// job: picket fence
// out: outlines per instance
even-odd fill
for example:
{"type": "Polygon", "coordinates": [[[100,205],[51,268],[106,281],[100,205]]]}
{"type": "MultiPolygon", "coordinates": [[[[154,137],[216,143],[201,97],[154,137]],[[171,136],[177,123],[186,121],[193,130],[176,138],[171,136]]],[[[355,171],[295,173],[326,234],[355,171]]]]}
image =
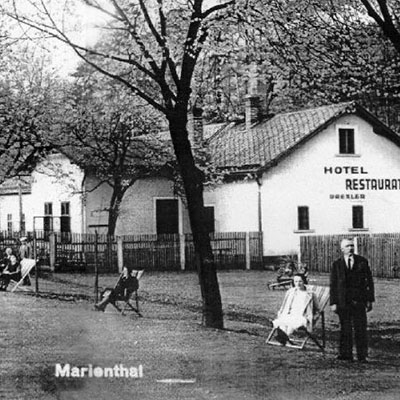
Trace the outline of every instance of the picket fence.
{"type": "Polygon", "coordinates": [[[340,243],[343,238],[353,237],[355,241],[355,247],[356,253],[367,258],[369,261],[373,276],[385,278],[400,278],[400,233],[383,233],[381,234],[334,235],[322,235],[302,236],[300,240],[300,255],[301,261],[306,263],[310,271],[321,272],[329,272],[332,264],[341,254],[340,247],[340,243]]]}
{"type": "MultiPolygon", "coordinates": [[[[115,272],[121,269],[122,265],[128,265],[135,269],[158,270],[192,270],[196,268],[193,238],[191,234],[181,235],[136,235],[112,237],[107,235],[48,232],[37,231],[28,233],[31,238],[35,237],[37,256],[41,265],[45,265],[56,271],[66,271],[93,272],[96,267],[99,272],[115,272]]],[[[214,260],[218,269],[257,269],[262,268],[262,235],[258,232],[228,232],[210,234],[211,244],[213,250],[214,260]]],[[[20,235],[16,232],[11,234],[7,232],[0,232],[0,248],[8,247],[17,248],[20,235]]]]}

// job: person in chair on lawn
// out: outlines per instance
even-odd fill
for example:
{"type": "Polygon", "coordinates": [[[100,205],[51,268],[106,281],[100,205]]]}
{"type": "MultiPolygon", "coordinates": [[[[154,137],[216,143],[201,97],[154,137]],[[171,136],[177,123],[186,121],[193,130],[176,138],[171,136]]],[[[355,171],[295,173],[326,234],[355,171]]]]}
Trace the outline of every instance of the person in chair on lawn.
{"type": "Polygon", "coordinates": [[[8,265],[0,275],[0,290],[2,291],[6,291],[7,287],[8,287],[10,280],[19,281],[21,278],[21,266],[17,259],[17,257],[13,254],[10,255],[10,260],[8,265]]]}
{"type": "Polygon", "coordinates": [[[114,289],[109,289],[104,292],[102,300],[95,305],[95,309],[99,311],[104,311],[109,303],[113,303],[120,298],[128,298],[133,292],[137,290],[139,286],[138,279],[134,276],[131,275],[131,271],[125,266],[121,275],[114,289]]]}
{"type": "Polygon", "coordinates": [[[304,327],[311,331],[312,327],[314,310],[313,294],[308,292],[305,285],[305,278],[303,274],[295,274],[293,278],[293,283],[294,287],[289,289],[286,293],[283,303],[278,313],[277,317],[273,322],[274,328],[277,328],[277,335],[276,339],[283,345],[290,341],[289,337],[293,332],[302,327],[304,327]]]}

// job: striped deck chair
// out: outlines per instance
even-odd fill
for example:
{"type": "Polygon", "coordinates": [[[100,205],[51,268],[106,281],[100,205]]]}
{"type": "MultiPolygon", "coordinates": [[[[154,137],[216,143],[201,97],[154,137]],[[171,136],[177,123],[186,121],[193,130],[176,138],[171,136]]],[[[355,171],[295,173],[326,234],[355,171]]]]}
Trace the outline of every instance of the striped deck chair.
{"type": "Polygon", "coordinates": [[[34,259],[30,259],[25,258],[20,261],[21,268],[21,278],[18,282],[11,280],[10,282],[10,286],[13,286],[11,290],[11,292],[15,292],[17,288],[19,288],[22,284],[24,280],[30,273],[35,266],[36,262],[34,259]]]}
{"type": "MultiPolygon", "coordinates": [[[[310,333],[304,326],[298,330],[299,335],[296,332],[296,337],[290,337],[290,342],[286,343],[286,347],[301,349],[303,349],[309,340],[313,342],[323,351],[325,351],[326,344],[325,323],[325,308],[329,301],[329,287],[325,286],[307,285],[307,291],[313,293],[314,308],[313,329],[310,333]],[[320,321],[321,327],[321,338],[317,337],[314,329],[320,321]],[[297,338],[302,333],[306,334],[304,338],[297,338]]],[[[273,328],[266,341],[267,344],[283,346],[277,341],[273,338],[278,328],[273,328]]]]}

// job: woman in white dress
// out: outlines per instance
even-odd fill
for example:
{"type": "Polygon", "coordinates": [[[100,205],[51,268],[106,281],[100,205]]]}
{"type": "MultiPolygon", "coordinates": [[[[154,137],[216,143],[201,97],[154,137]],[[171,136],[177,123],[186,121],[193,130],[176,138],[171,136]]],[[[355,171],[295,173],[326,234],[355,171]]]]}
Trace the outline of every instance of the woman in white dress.
{"type": "Polygon", "coordinates": [[[295,286],[287,291],[282,305],[278,313],[277,317],[273,322],[273,326],[277,329],[277,340],[283,344],[285,344],[289,339],[288,337],[296,330],[302,327],[306,327],[310,332],[312,328],[313,316],[313,297],[312,293],[308,292],[305,285],[305,280],[304,276],[300,274],[296,274],[293,278],[293,285],[295,286]]]}

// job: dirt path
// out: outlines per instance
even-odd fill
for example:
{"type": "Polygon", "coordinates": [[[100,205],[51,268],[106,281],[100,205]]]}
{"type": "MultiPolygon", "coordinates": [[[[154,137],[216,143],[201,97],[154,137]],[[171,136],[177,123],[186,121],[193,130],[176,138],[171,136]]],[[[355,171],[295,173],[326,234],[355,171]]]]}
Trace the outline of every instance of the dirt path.
{"type": "Polygon", "coordinates": [[[336,399],[347,400],[398,399],[400,384],[398,349],[373,349],[371,363],[365,366],[344,364],[334,360],[334,349],[330,346],[326,356],[314,350],[302,352],[265,345],[261,327],[242,323],[229,322],[225,332],[201,328],[198,314],[172,306],[150,303],[144,303],[144,318],[140,319],[133,316],[122,317],[111,310],[105,313],[94,312],[87,301],[69,302],[1,293],[0,300],[2,315],[0,322],[1,361],[0,366],[0,398],[11,399],[152,399],[225,399],[230,400],[277,399],[336,399]],[[94,366],[111,367],[121,364],[126,367],[143,367],[143,378],[77,378],[55,377],[56,363],[80,367],[94,366]],[[182,383],[163,383],[157,381],[167,379],[183,379],[182,383]],[[245,332],[256,332],[252,336],[245,332]]]}

